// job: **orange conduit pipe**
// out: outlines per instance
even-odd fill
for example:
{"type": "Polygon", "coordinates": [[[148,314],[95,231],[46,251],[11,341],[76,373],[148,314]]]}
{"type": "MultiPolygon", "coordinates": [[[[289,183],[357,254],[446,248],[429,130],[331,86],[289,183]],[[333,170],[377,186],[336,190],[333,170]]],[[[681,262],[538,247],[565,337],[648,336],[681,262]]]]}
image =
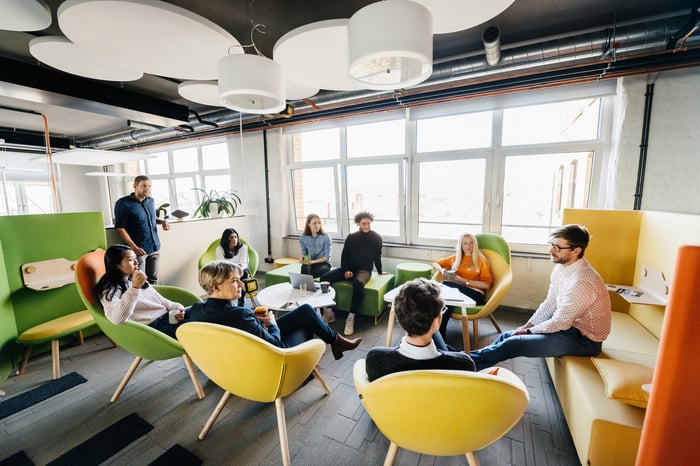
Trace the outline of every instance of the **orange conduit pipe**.
{"type": "Polygon", "coordinates": [[[47,117],[42,113],[41,113],[44,123],[44,129],[45,139],[47,151],[47,156],[50,170],[51,178],[51,184],[55,208],[55,212],[59,213],[60,211],[57,192],[57,187],[53,161],[52,156],[49,130],[47,117]]]}
{"type": "Polygon", "coordinates": [[[700,289],[700,245],[683,245],[678,249],[660,343],[660,347],[637,457],[636,466],[680,465],[700,465],[700,447],[698,443],[700,436],[700,376],[697,359],[700,354],[700,339],[697,334],[700,327],[700,313],[697,308],[698,296],[700,289]]]}

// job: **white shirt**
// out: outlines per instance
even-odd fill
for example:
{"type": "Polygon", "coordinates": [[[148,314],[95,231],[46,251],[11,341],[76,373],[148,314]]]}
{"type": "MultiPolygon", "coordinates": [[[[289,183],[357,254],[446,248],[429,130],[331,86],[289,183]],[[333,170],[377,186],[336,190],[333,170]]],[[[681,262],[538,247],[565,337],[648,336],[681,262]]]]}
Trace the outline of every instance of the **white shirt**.
{"type": "Polygon", "coordinates": [[[547,296],[527,323],[534,324],[530,329],[532,333],[553,333],[574,327],[592,341],[601,342],[610,334],[611,320],[611,305],[607,289],[603,280],[593,267],[582,257],[571,264],[564,265],[560,264],[555,265],[551,275],[551,281],[547,296]]]}
{"type": "Polygon", "coordinates": [[[407,337],[403,336],[398,349],[398,352],[404,356],[416,360],[424,360],[433,359],[438,357],[442,354],[437,349],[433,341],[431,340],[429,345],[422,347],[413,345],[407,341],[407,337]]]}
{"type": "Polygon", "coordinates": [[[245,244],[239,249],[238,253],[231,258],[225,258],[223,249],[220,245],[216,247],[216,252],[215,252],[217,260],[224,260],[236,264],[240,266],[244,269],[248,268],[249,264],[249,260],[248,249],[245,244]]]}

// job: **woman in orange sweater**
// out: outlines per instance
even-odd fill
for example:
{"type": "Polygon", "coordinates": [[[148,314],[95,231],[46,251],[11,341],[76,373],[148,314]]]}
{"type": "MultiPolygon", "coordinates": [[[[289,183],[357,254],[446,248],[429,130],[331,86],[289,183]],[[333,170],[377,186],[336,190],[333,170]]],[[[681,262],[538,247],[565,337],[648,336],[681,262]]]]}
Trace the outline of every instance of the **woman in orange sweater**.
{"type": "MultiPolygon", "coordinates": [[[[455,288],[475,301],[477,305],[483,305],[485,301],[485,293],[492,287],[493,279],[487,258],[479,250],[478,243],[476,237],[468,232],[460,236],[456,246],[456,254],[438,260],[433,263],[434,270],[442,276],[444,285],[455,288]]],[[[441,335],[446,338],[446,329],[449,318],[444,318],[440,330],[441,335]]]]}

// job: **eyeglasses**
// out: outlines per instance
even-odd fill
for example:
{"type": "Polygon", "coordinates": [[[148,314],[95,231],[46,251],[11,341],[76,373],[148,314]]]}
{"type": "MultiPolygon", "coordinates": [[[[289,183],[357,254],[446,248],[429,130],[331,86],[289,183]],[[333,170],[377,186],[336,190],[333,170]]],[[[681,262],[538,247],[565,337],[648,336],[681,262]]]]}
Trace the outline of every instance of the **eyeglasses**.
{"type": "Polygon", "coordinates": [[[566,247],[560,246],[552,242],[551,242],[548,244],[558,252],[562,251],[560,250],[564,250],[573,249],[577,247],[578,246],[568,246],[566,247]]]}
{"type": "Polygon", "coordinates": [[[445,314],[448,310],[448,306],[446,305],[445,304],[441,310],[441,314],[445,314]]]}

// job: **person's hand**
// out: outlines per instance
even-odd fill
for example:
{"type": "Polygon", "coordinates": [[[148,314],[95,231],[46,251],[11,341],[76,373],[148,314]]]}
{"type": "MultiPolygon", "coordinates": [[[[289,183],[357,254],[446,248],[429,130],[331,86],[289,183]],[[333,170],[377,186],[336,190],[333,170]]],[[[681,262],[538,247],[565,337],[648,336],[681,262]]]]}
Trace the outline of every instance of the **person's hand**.
{"type": "Polygon", "coordinates": [[[136,255],[138,256],[142,256],[147,255],[147,253],[143,248],[136,246],[133,249],[136,255]]]}
{"type": "Polygon", "coordinates": [[[132,278],[132,286],[135,288],[143,288],[143,287],[147,280],[147,275],[142,271],[138,270],[133,273],[132,278]]]}
{"type": "Polygon", "coordinates": [[[523,335],[528,334],[528,331],[526,331],[530,328],[526,326],[522,326],[515,329],[515,330],[511,332],[511,336],[519,335],[523,335]]]}
{"type": "Polygon", "coordinates": [[[388,272],[381,272],[380,275],[388,275],[388,272]]]}
{"type": "Polygon", "coordinates": [[[276,324],[274,313],[268,311],[268,313],[263,315],[260,315],[256,314],[256,316],[261,323],[266,327],[272,325],[276,324]]]}
{"type": "Polygon", "coordinates": [[[164,230],[168,230],[170,229],[170,225],[167,221],[163,220],[161,224],[163,229],[164,230]]]}
{"type": "Polygon", "coordinates": [[[353,272],[348,270],[344,274],[344,278],[347,280],[351,279],[353,276],[353,272]]]}
{"type": "Polygon", "coordinates": [[[179,310],[180,311],[179,313],[175,315],[175,319],[179,322],[181,322],[185,317],[185,310],[184,308],[179,310]]]}

